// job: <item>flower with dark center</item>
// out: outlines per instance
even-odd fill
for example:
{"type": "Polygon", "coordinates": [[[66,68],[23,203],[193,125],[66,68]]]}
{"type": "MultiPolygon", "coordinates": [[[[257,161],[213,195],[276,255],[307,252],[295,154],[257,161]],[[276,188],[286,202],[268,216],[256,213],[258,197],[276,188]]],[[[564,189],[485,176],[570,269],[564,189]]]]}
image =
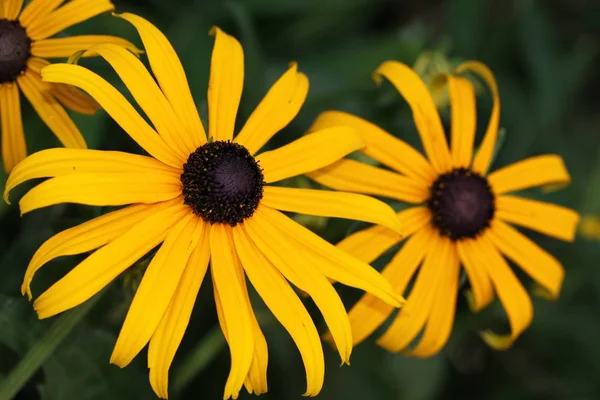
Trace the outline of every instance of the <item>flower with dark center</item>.
{"type": "Polygon", "coordinates": [[[440,176],[431,187],[431,197],[427,203],[433,214],[432,222],[442,233],[454,240],[477,237],[489,224],[494,215],[494,197],[486,178],[465,168],[460,168],[440,176]]]}
{"type": "Polygon", "coordinates": [[[19,75],[25,71],[27,65],[26,63],[30,55],[31,40],[27,35],[25,30],[18,21],[14,21],[5,19],[0,19],[0,84],[8,82],[14,82],[19,75]]]}
{"type": "Polygon", "coordinates": [[[227,141],[217,141],[204,144],[191,154],[184,166],[181,178],[183,188],[184,202],[193,209],[194,213],[198,215],[211,224],[220,223],[226,223],[233,226],[252,216],[263,196],[264,176],[257,162],[247,149],[241,145],[227,141]]]}

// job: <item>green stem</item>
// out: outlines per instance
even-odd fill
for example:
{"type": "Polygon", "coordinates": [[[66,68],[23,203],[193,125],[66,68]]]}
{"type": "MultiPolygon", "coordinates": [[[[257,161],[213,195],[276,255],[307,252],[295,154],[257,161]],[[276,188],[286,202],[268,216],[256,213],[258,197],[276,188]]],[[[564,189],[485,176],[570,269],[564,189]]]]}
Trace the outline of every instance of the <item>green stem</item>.
{"type": "Polygon", "coordinates": [[[65,313],[58,317],[54,323],[40,340],[34,345],[9,374],[3,382],[0,388],[0,400],[8,400],[16,396],[23,387],[44,362],[63,341],[73,329],[87,314],[101,296],[97,295],[80,306],[70,311],[65,313]]]}

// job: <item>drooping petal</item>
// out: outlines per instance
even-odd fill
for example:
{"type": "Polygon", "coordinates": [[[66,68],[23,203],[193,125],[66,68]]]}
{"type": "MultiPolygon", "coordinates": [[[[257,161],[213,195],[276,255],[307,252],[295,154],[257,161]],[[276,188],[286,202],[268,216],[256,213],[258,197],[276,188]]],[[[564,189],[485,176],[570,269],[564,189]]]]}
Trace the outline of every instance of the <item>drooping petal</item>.
{"type": "Polygon", "coordinates": [[[5,83],[0,85],[0,118],[2,141],[2,153],[4,168],[6,172],[10,172],[14,167],[26,157],[27,151],[23,128],[19,91],[16,84],[5,83]]]}
{"type": "MultiPolygon", "coordinates": [[[[431,240],[433,233],[432,229],[428,227],[411,236],[383,270],[382,275],[391,283],[394,290],[399,294],[403,294],[412,277],[424,258],[431,240]]],[[[383,302],[378,298],[367,292],[353,307],[349,312],[349,316],[353,331],[353,335],[354,345],[357,345],[374,332],[389,316],[395,308],[383,302]]]]}
{"type": "Polygon", "coordinates": [[[99,104],[79,89],[65,84],[51,84],[52,95],[65,107],[73,111],[86,115],[93,115],[101,108],[99,104]]]}
{"type": "Polygon", "coordinates": [[[491,229],[489,233],[489,238],[498,250],[516,263],[554,298],[558,298],[564,277],[564,269],[556,258],[541,248],[527,237],[505,223],[501,221],[494,221],[491,229]]]}
{"type": "Polygon", "coordinates": [[[512,223],[520,225],[559,239],[570,242],[574,240],[578,223],[580,218],[578,213],[568,208],[548,203],[527,199],[511,196],[499,196],[496,200],[496,218],[512,223]]]}
{"type": "Polygon", "coordinates": [[[241,144],[246,147],[251,154],[254,154],[277,133],[289,124],[299,112],[306,98],[308,92],[309,84],[308,78],[304,74],[297,71],[297,64],[293,62],[287,72],[281,76],[270,89],[249,118],[240,132],[236,137],[234,141],[241,144]]]}
{"type": "Polygon", "coordinates": [[[422,182],[401,175],[397,173],[372,166],[364,163],[349,159],[343,159],[323,168],[307,174],[310,178],[323,185],[338,190],[380,196],[396,199],[414,204],[422,203],[429,198],[430,192],[427,186],[422,182]]]}
{"type": "Polygon", "coordinates": [[[232,140],[236,118],[244,83],[244,53],[241,45],[235,38],[227,34],[217,27],[213,27],[209,33],[215,37],[215,42],[212,54],[208,92],[209,136],[214,140],[232,140]]]}
{"type": "Polygon", "coordinates": [[[455,73],[471,72],[477,75],[485,81],[491,92],[493,100],[493,106],[488,125],[484,138],[473,160],[472,166],[472,170],[484,176],[489,169],[493,155],[496,142],[499,124],[500,110],[500,104],[498,90],[495,78],[491,70],[483,63],[475,61],[468,61],[458,66],[455,73]]]}
{"type": "Polygon", "coordinates": [[[136,28],[142,40],[147,53],[150,66],[162,90],[182,124],[186,125],[186,131],[182,136],[190,153],[196,150],[196,148],[206,143],[207,138],[194,101],[192,97],[185,72],[177,54],[168,40],[162,32],[144,18],[130,13],[123,13],[115,16],[125,19],[136,28]]]}
{"type": "Polygon", "coordinates": [[[0,6],[0,18],[11,20],[15,20],[19,14],[22,8],[24,0],[3,0],[0,6]]]}
{"type": "Polygon", "coordinates": [[[355,130],[345,127],[335,127],[309,134],[289,144],[274,150],[261,153],[256,158],[263,170],[265,181],[270,183],[316,170],[329,165],[364,146],[364,142],[361,137],[355,130]]]}
{"type": "Polygon", "coordinates": [[[416,150],[405,142],[398,138],[393,136],[376,125],[363,119],[348,113],[337,111],[327,111],[320,114],[311,127],[309,131],[316,131],[327,128],[340,125],[353,127],[362,134],[364,140],[366,145],[361,151],[390,168],[395,170],[427,186],[435,181],[437,175],[427,160],[416,150]]]}
{"type": "Polygon", "coordinates": [[[465,269],[466,274],[470,282],[471,290],[466,293],[468,303],[471,311],[476,312],[480,311],[488,305],[494,299],[494,294],[492,284],[488,272],[484,265],[485,261],[485,256],[481,251],[476,240],[472,239],[464,239],[456,242],[457,249],[460,260],[465,269]]]}
{"type": "Polygon", "coordinates": [[[232,237],[231,227],[220,224],[213,224],[211,228],[210,236],[211,260],[212,265],[211,270],[215,289],[222,311],[222,322],[226,329],[227,340],[230,348],[231,356],[231,366],[230,373],[225,386],[224,399],[231,397],[237,398],[240,390],[243,385],[253,360],[254,349],[253,326],[247,299],[244,295],[244,288],[236,270],[235,249],[232,237]]]}
{"type": "Polygon", "coordinates": [[[191,213],[187,213],[184,217],[171,228],[162,244],[146,270],[132,302],[118,337],[109,362],[122,368],[128,365],[150,340],[170,305],[192,252],[197,247],[202,231],[196,228],[198,218],[191,213]]]}
{"type": "Polygon", "coordinates": [[[34,307],[41,319],[50,317],[76,306],[84,302],[97,293],[121,273],[164,240],[172,226],[188,213],[188,208],[180,201],[167,208],[151,214],[125,233],[89,256],[76,267],[42,294],[34,303],[34,307]]]}
{"type": "Polygon", "coordinates": [[[472,85],[467,79],[450,75],[446,76],[448,87],[451,109],[451,151],[453,166],[455,168],[469,168],[471,165],[476,128],[476,112],[475,93],[472,85]]]}
{"type": "Polygon", "coordinates": [[[56,64],[43,68],[42,77],[45,81],[72,85],[80,88],[85,91],[100,104],[103,108],[121,127],[129,135],[145,150],[155,158],[175,168],[181,168],[185,160],[181,160],[166,144],[154,130],[137,112],[120,92],[98,75],[78,65],[56,64]]]}
{"type": "Polygon", "coordinates": [[[373,223],[387,227],[399,233],[404,232],[393,210],[386,204],[371,197],[350,193],[308,189],[265,186],[263,195],[262,204],[279,210],[319,216],[343,218],[373,223]]]}
{"type": "Polygon", "coordinates": [[[168,375],[171,364],[182,340],[190,319],[197,295],[207,270],[210,257],[209,236],[210,226],[198,218],[196,228],[198,232],[199,241],[190,256],[172,300],[150,341],[148,352],[148,366],[150,370],[150,383],[155,393],[161,398],[166,399],[168,395],[168,375]]]}
{"type": "Polygon", "coordinates": [[[264,255],[255,247],[244,226],[233,228],[233,234],[237,251],[247,275],[250,281],[267,306],[288,332],[296,344],[301,354],[306,371],[307,385],[305,396],[316,396],[322,388],[324,376],[324,357],[319,335],[311,318],[298,297],[282,275],[264,255]]]}
{"type": "Polygon", "coordinates": [[[33,210],[61,203],[73,203],[100,206],[114,206],[138,203],[156,203],[173,199],[181,195],[181,182],[178,178],[160,173],[149,173],[86,173],[67,175],[52,178],[38,185],[25,194],[19,202],[21,215],[33,210]]]}
{"type": "Polygon", "coordinates": [[[374,73],[375,81],[381,83],[383,77],[391,82],[408,103],[412,111],[414,120],[426,153],[433,167],[438,174],[447,173],[452,167],[452,162],[442,124],[434,102],[426,86],[419,76],[407,65],[394,61],[385,61],[374,73]]]}
{"type": "Polygon", "coordinates": [[[557,155],[543,155],[529,158],[500,169],[493,172],[488,176],[488,180],[493,190],[496,195],[549,184],[565,184],[569,183],[571,179],[562,158],[557,155]]]}
{"type": "MultiPolygon", "coordinates": [[[[31,43],[31,51],[32,56],[43,58],[66,58],[70,57],[74,54],[83,50],[87,50],[95,45],[108,43],[117,45],[134,53],[141,53],[141,50],[127,40],[115,36],[103,35],[81,35],[75,36],[38,40],[31,43]]],[[[97,56],[96,52],[85,52],[81,57],[97,56]]]]}
{"type": "Polygon", "coordinates": [[[18,84],[26,98],[28,99],[40,117],[52,131],[65,147],[78,148],[86,148],[86,142],[79,130],[64,109],[52,94],[50,85],[42,81],[39,75],[28,69],[25,73],[20,75],[17,79],[18,84]]]}
{"type": "Polygon", "coordinates": [[[39,23],[43,22],[44,15],[45,16],[53,11],[66,0],[31,0],[25,7],[22,12],[19,16],[19,20],[22,26],[26,27],[34,23],[39,23]]]}
{"type": "Polygon", "coordinates": [[[503,306],[508,317],[511,329],[511,333],[507,335],[501,335],[488,330],[481,333],[482,338],[487,344],[495,349],[500,350],[509,348],[520,334],[530,325],[533,317],[533,306],[529,296],[513,272],[508,264],[487,236],[483,235],[479,240],[479,244],[486,257],[487,262],[486,266],[496,292],[503,306]]]}

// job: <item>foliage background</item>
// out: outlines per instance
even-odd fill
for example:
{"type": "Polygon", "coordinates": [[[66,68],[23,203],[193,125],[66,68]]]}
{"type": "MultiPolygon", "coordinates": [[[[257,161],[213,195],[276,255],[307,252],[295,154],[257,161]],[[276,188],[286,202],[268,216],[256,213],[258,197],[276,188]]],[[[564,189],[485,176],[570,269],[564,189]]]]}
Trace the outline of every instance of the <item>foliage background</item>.
{"type": "MultiPolygon", "coordinates": [[[[573,207],[583,213],[600,213],[600,157],[598,142],[600,135],[600,73],[597,67],[600,47],[600,2],[591,0],[243,0],[219,2],[212,0],[114,0],[118,10],[139,13],[152,21],[169,37],[181,58],[200,109],[206,112],[205,97],[212,40],[206,32],[215,23],[240,39],[246,51],[246,80],[239,120],[243,122],[273,82],[293,59],[312,81],[308,100],[296,121],[277,137],[273,145],[284,144],[303,134],[319,112],[329,108],[350,111],[371,120],[419,147],[407,105],[388,85],[377,90],[369,75],[384,60],[395,59],[412,65],[424,51],[434,51],[437,58],[454,64],[465,59],[480,59],[492,67],[498,79],[502,103],[501,124],[507,133],[494,167],[499,167],[532,155],[557,152],[563,155],[574,180],[566,190],[546,195],[534,190],[526,195],[573,207]]],[[[461,298],[455,330],[445,351],[433,358],[420,361],[386,353],[369,340],[354,350],[351,367],[339,368],[339,357],[326,345],[327,368],[325,386],[319,399],[592,399],[600,397],[600,317],[600,270],[597,266],[600,248],[597,242],[579,237],[573,246],[531,233],[531,237],[562,260],[567,271],[562,296],[555,304],[535,298],[535,321],[509,352],[490,352],[476,334],[483,327],[507,328],[501,307],[497,303],[479,315],[471,315],[461,298]]],[[[144,266],[142,262],[110,286],[91,310],[16,396],[20,399],[154,399],[147,378],[145,351],[124,371],[108,364],[113,345],[144,266]]],[[[32,253],[53,233],[99,214],[101,209],[71,205],[56,206],[20,217],[16,206],[0,205],[0,380],[48,331],[54,320],[38,321],[28,301],[19,294],[21,278],[32,253]]],[[[230,360],[218,329],[209,281],[204,282],[188,331],[171,370],[171,397],[175,399],[220,399],[230,360]]],[[[266,311],[261,317],[269,345],[269,392],[264,399],[300,399],[305,383],[301,359],[290,338],[266,311]]],[[[91,148],[139,151],[135,145],[103,111],[92,117],[75,117],[91,148]]],[[[141,45],[139,38],[126,22],[103,15],[72,29],[68,33],[109,33],[122,35],[141,45]]],[[[24,101],[25,128],[30,151],[58,145],[47,129],[24,101]]],[[[341,220],[300,219],[330,241],[336,241],[358,227],[341,220]]],[[[57,259],[37,277],[33,289],[38,294],[76,264],[82,257],[57,259]]],[[[490,98],[481,86],[478,117],[482,131],[490,111],[490,98]]],[[[120,84],[105,62],[94,60],[83,62],[110,77],[112,83],[120,84]]],[[[344,299],[351,305],[360,293],[340,287],[344,299]]],[[[319,314],[309,306],[318,323],[323,326],[319,314]]],[[[254,297],[257,309],[265,306],[254,297]]]]}

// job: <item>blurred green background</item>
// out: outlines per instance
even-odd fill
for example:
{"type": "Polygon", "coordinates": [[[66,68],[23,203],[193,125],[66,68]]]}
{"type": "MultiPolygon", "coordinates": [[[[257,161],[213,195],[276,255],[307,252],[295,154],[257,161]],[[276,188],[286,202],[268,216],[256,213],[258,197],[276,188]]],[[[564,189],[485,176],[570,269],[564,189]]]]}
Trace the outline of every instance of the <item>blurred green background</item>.
{"type": "MultiPolygon", "coordinates": [[[[289,61],[295,60],[312,81],[308,99],[298,118],[270,144],[275,147],[302,135],[320,111],[339,108],[369,119],[420,148],[409,109],[388,84],[378,90],[369,75],[384,60],[395,59],[413,66],[417,60],[438,71],[468,58],[487,62],[497,76],[502,103],[501,124],[506,134],[494,168],[540,153],[563,154],[574,181],[567,189],[549,194],[531,190],[524,195],[573,207],[584,214],[600,213],[600,109],[598,56],[600,48],[600,2],[595,0],[264,0],[114,0],[118,10],[139,13],[157,25],[172,42],[183,63],[198,107],[206,115],[205,97],[212,40],[207,33],[215,24],[239,38],[246,53],[246,81],[238,122],[242,123],[277,77],[284,72],[289,61]]],[[[461,297],[454,332],[446,349],[433,359],[419,360],[384,352],[370,339],[354,350],[351,367],[339,367],[339,356],[326,344],[326,379],[320,399],[395,399],[418,400],[449,399],[600,399],[600,277],[600,243],[579,236],[575,244],[566,244],[529,232],[533,239],[560,259],[568,271],[560,300],[553,303],[534,298],[535,320],[510,351],[491,352],[477,336],[482,328],[506,329],[507,325],[501,306],[496,303],[479,315],[472,315],[461,297]]],[[[30,304],[19,293],[22,276],[32,254],[51,234],[100,214],[100,208],[64,205],[37,211],[20,218],[17,207],[0,203],[0,383],[31,349],[49,350],[46,340],[66,337],[17,394],[17,399],[154,399],[148,382],[145,350],[124,371],[108,364],[111,350],[144,267],[143,262],[114,282],[96,300],[88,314],[83,307],[75,315],[38,322],[30,304]],[[62,329],[68,322],[75,326],[72,331],[62,329]],[[61,328],[52,324],[61,318],[61,328]]],[[[171,370],[170,393],[173,399],[220,399],[228,372],[229,356],[218,327],[210,282],[204,282],[190,324],[171,370]]],[[[255,295],[253,299],[269,344],[269,391],[265,399],[299,399],[305,388],[303,365],[291,339],[255,295]]],[[[91,148],[140,151],[103,111],[92,117],[74,116],[91,148]]],[[[125,36],[141,47],[140,39],[126,22],[105,15],[68,30],[68,34],[107,33],[125,36]]],[[[30,152],[58,144],[49,131],[24,101],[25,129],[30,152]]],[[[345,221],[298,218],[333,243],[360,227],[345,221]]],[[[33,289],[37,295],[83,258],[71,257],[53,261],[35,279],[33,289]]],[[[479,131],[484,131],[492,102],[481,84],[478,102],[479,131]]],[[[116,86],[123,87],[104,61],[87,59],[84,64],[107,76],[116,86]]],[[[359,291],[338,288],[349,306],[359,297],[359,291]]],[[[320,315],[307,303],[319,327],[324,327],[320,315]]],[[[375,265],[380,268],[390,256],[385,254],[375,265]]],[[[307,185],[301,178],[291,184],[307,185]]],[[[442,114],[449,114],[442,101],[442,114]]]]}

